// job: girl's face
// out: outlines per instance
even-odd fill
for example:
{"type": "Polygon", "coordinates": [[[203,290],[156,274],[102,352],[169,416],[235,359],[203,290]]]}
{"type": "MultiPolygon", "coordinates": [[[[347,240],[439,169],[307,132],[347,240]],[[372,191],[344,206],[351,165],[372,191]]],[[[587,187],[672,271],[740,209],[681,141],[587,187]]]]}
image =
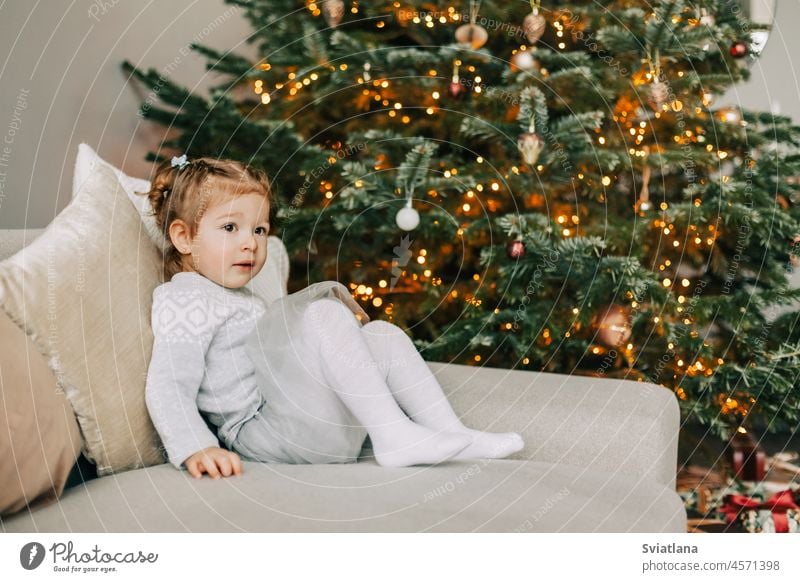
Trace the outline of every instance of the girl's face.
{"type": "Polygon", "coordinates": [[[196,235],[191,244],[191,258],[193,269],[214,282],[227,288],[240,288],[249,282],[264,266],[267,256],[267,240],[269,228],[269,204],[267,198],[260,194],[252,193],[238,196],[209,207],[203,215],[199,223],[196,235]]]}

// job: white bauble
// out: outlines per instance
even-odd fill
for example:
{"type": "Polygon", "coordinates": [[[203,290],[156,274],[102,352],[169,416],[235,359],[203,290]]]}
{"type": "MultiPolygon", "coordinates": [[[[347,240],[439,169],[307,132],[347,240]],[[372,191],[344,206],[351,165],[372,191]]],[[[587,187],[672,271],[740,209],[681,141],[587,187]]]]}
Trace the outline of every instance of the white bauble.
{"type": "Polygon", "coordinates": [[[417,227],[420,221],[419,213],[412,207],[408,206],[401,209],[396,216],[396,224],[402,229],[408,231],[412,230],[417,227]]]}
{"type": "Polygon", "coordinates": [[[519,70],[524,71],[529,71],[539,67],[539,62],[535,59],[530,51],[526,50],[520,50],[512,56],[510,61],[513,72],[519,70]]]}

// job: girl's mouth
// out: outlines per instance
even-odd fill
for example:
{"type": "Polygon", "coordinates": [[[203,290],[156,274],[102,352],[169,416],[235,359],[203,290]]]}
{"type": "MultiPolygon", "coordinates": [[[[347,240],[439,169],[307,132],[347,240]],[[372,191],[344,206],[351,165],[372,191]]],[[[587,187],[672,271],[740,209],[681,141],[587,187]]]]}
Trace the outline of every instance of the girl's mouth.
{"type": "Polygon", "coordinates": [[[253,268],[253,263],[247,262],[243,263],[238,263],[233,266],[236,267],[243,269],[248,269],[248,270],[253,268]]]}

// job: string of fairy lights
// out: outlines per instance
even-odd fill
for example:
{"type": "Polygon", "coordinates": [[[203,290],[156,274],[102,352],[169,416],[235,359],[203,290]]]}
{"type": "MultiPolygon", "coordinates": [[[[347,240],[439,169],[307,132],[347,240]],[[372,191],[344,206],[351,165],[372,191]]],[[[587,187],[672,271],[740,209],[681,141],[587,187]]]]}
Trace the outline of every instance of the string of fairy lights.
{"type": "MultiPolygon", "coordinates": [[[[322,63],[312,70],[300,72],[290,67],[282,79],[254,79],[251,90],[268,106],[280,94],[290,101],[330,74],[352,71],[357,85],[362,88],[360,106],[379,105],[388,119],[409,125],[421,111],[424,116],[434,117],[441,112],[443,100],[464,90],[470,90],[476,98],[485,92],[482,78],[477,66],[457,58],[445,67],[430,68],[425,75],[432,80],[453,80],[449,88],[439,87],[422,90],[422,100],[412,105],[397,96],[405,88],[399,79],[375,77],[370,62],[322,63]]],[[[625,96],[620,97],[611,115],[615,126],[596,129],[595,145],[600,148],[623,147],[644,168],[650,155],[676,147],[700,147],[723,162],[732,153],[709,142],[705,130],[699,123],[671,136],[673,145],[658,142],[659,122],[686,111],[686,97],[665,94],[657,85],[662,80],[661,59],[656,52],[645,60],[641,69],[632,73],[633,86],[647,95],[654,111],[645,117],[641,112],[641,103],[625,96]]],[[[721,234],[719,225],[686,225],[686,237],[666,216],[670,206],[665,200],[657,205],[662,215],[650,219],[647,212],[653,204],[646,198],[648,173],[638,209],[638,215],[647,218],[652,229],[667,240],[666,248],[682,256],[688,249],[694,252],[710,252],[721,234]]],[[[391,4],[393,12],[375,20],[375,30],[385,29],[391,18],[402,27],[459,27],[474,49],[483,37],[474,32],[479,1],[470,3],[470,14],[450,5],[438,12],[421,13],[396,1],[391,4]]],[[[498,211],[506,186],[499,179],[469,186],[456,210],[465,218],[484,212],[498,211]]],[[[683,314],[693,282],[688,278],[676,275],[674,258],[664,256],[657,262],[662,285],[677,294],[678,312],[683,314]]],[[[567,12],[560,15],[556,9],[548,20],[554,31],[555,43],[550,49],[564,51],[576,47],[575,33],[582,30],[583,23],[567,12]]],[[[395,290],[383,277],[375,284],[352,282],[349,286],[357,297],[383,311],[391,321],[394,305],[381,297],[395,290]]],[[[551,74],[530,55],[536,39],[512,48],[509,58],[513,71],[536,74],[545,79],[551,74]]],[[[325,18],[331,27],[337,26],[345,10],[343,0],[306,1],[306,7],[313,18],[325,18]]],[[[689,376],[712,375],[715,367],[724,363],[722,359],[704,359],[675,354],[675,367],[689,376]]],[[[727,109],[712,113],[710,109],[714,96],[703,91],[692,113],[700,122],[714,114],[719,122],[744,124],[736,110],[727,109]]],[[[555,231],[565,238],[579,236],[582,223],[578,213],[555,207],[555,231]]],[[[614,173],[597,176],[580,170],[576,175],[578,181],[599,190],[598,199],[602,203],[619,178],[614,173]]],[[[429,266],[429,250],[420,249],[411,259],[424,268],[421,273],[412,272],[409,281],[419,283],[427,281],[435,287],[443,284],[429,266]]],[[[672,20],[676,25],[685,18],[690,26],[707,26],[714,23],[706,15],[675,15],[672,20]]],[[[620,347],[629,362],[636,358],[636,345],[626,339],[620,347]]],[[[325,199],[332,199],[334,185],[330,180],[320,179],[319,188],[325,199]]],[[[727,410],[746,410],[746,403],[729,398],[719,404],[727,410]]],[[[564,333],[565,338],[580,330],[580,308],[574,307],[575,320],[564,333]]],[[[545,200],[541,193],[527,195],[527,203],[532,207],[541,207],[545,200]]],[[[456,181],[460,170],[456,167],[442,168],[442,176],[456,181]]],[[[482,301],[467,291],[461,299],[476,308],[482,301]]],[[[547,346],[553,341],[552,330],[546,327],[539,338],[547,346]]],[[[625,307],[634,311],[641,307],[629,291],[625,307]]],[[[358,0],[348,2],[350,14],[359,14],[358,0]]],[[[389,165],[384,157],[379,157],[374,167],[378,171],[389,165]]],[[[609,346],[594,345],[590,351],[601,355],[609,346]]],[[[448,300],[456,300],[462,295],[455,289],[448,294],[448,300]]],[[[539,19],[538,2],[532,2],[532,15],[539,19]]],[[[267,62],[260,64],[260,70],[266,73],[273,70],[267,62]]],[[[441,194],[433,188],[426,193],[433,200],[441,194]]],[[[541,24],[525,20],[526,31],[541,24]]],[[[508,171],[518,175],[521,167],[513,164],[508,171]]],[[[670,69],[681,80],[687,72],[670,69]]],[[[693,320],[687,313],[682,322],[689,326],[693,320]]],[[[681,399],[687,398],[681,387],[675,391],[681,399]]],[[[540,173],[546,169],[541,163],[532,166],[540,173]]],[[[698,207],[703,203],[697,196],[692,202],[698,207]]],[[[462,236],[467,223],[463,223],[457,234],[462,236]]],[[[472,278],[479,283],[482,277],[476,273],[472,278]]],[[[331,156],[329,162],[334,165],[338,158],[331,156]]],[[[476,157],[476,163],[484,163],[483,157],[476,157]]],[[[476,353],[474,359],[477,363],[482,357],[476,353]]],[[[661,323],[657,315],[652,323],[661,323]]],[[[357,180],[354,187],[364,187],[357,180]]],[[[512,331],[508,323],[503,329],[512,331]]]]}

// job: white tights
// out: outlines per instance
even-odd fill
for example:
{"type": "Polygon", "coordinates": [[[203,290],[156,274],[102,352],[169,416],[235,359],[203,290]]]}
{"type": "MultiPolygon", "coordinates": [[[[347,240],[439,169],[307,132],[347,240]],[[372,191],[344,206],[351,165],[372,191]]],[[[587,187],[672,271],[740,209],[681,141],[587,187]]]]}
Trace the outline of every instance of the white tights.
{"type": "Polygon", "coordinates": [[[318,361],[322,377],[369,433],[376,461],[383,466],[403,466],[438,463],[448,459],[503,458],[521,449],[525,444],[517,433],[490,433],[469,429],[462,424],[450,405],[443,391],[411,340],[400,328],[386,321],[372,321],[360,327],[352,312],[341,302],[331,299],[319,299],[306,308],[303,321],[304,334],[318,361]]]}

